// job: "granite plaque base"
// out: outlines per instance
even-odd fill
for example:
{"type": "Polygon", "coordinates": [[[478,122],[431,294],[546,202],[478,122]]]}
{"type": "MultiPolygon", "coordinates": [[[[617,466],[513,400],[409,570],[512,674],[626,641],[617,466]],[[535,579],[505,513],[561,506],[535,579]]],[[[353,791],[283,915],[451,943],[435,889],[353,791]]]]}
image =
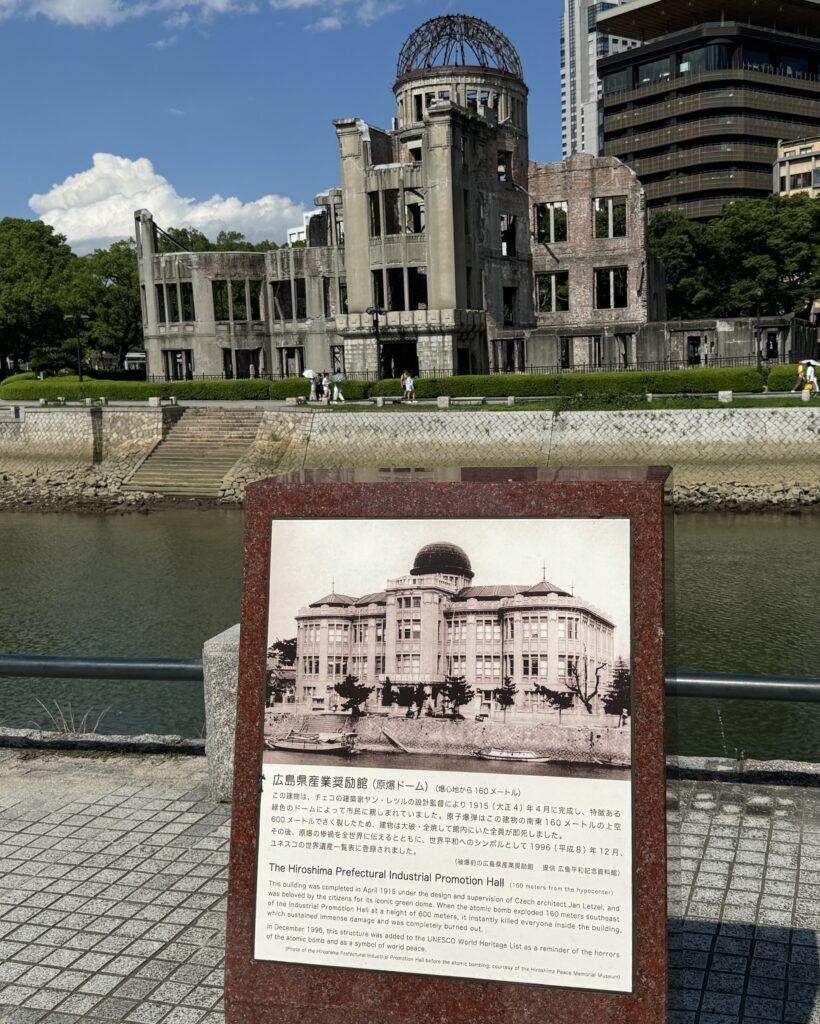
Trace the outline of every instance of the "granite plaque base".
{"type": "Polygon", "coordinates": [[[245,568],[236,736],[225,991],[227,1024],[494,1024],[505,1019],[520,1024],[659,1024],[666,1019],[666,890],[663,630],[664,466],[550,470],[533,469],[367,470],[301,473],[254,484],[247,490],[245,568]]]}

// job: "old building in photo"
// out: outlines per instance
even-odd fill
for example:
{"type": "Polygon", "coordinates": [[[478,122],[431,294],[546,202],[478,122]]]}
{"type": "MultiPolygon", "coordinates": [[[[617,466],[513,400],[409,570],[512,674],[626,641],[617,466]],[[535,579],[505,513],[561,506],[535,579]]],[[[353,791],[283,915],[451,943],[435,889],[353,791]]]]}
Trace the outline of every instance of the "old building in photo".
{"type": "Polygon", "coordinates": [[[534,688],[538,685],[566,693],[575,679],[590,692],[599,684],[593,710],[601,711],[600,700],[610,684],[614,662],[614,625],[606,615],[578,596],[542,578],[528,585],[475,585],[469,556],[456,544],[440,542],[424,545],[418,552],[407,575],[387,580],[383,590],[357,597],[333,592],[298,610],[294,711],[334,712],[343,702],[334,689],[349,673],[374,689],[366,709],[399,715],[422,686],[424,714],[443,713],[436,687],[448,676],[462,676],[476,694],[471,704],[462,708],[462,714],[517,719],[554,717],[558,714],[534,688]],[[505,712],[498,706],[497,691],[506,676],[518,687],[514,704],[505,712]]]}

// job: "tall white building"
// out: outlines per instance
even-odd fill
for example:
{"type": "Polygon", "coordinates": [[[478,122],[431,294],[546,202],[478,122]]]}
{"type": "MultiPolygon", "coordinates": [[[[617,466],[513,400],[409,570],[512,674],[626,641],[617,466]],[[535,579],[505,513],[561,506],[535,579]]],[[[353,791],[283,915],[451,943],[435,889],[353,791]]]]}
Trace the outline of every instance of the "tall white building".
{"type": "Polygon", "coordinates": [[[596,26],[599,13],[617,6],[627,0],[563,0],[563,11],[560,24],[560,64],[562,120],[562,155],[564,159],[576,153],[599,155],[598,107],[600,84],[597,72],[597,59],[639,45],[638,41],[605,34],[597,31],[596,26]]]}

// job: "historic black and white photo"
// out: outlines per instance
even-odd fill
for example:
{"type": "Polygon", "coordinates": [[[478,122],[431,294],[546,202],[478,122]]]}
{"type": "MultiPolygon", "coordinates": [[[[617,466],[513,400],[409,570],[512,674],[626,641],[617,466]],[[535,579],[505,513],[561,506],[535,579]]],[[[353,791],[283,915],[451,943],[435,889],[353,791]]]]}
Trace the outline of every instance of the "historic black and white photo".
{"type": "Polygon", "coordinates": [[[355,757],[360,763],[443,770],[627,776],[631,758],[629,524],[627,519],[383,520],[279,520],[273,522],[265,725],[266,761],[286,760],[288,754],[314,758],[355,757]]]}

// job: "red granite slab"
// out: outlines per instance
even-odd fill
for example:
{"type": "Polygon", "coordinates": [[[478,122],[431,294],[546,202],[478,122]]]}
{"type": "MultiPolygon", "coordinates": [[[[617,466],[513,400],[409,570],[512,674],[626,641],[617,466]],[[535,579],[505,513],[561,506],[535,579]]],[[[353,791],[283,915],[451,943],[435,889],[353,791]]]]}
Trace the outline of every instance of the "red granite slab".
{"type": "Polygon", "coordinates": [[[664,484],[669,472],[667,467],[605,467],[555,470],[482,468],[442,471],[448,482],[411,482],[403,472],[370,470],[301,472],[251,485],[247,490],[244,583],[237,720],[225,985],[225,1011],[228,1024],[449,1024],[622,1024],[662,1024],[666,1019],[666,881],[663,610],[664,598],[664,484]],[[634,989],[631,995],[522,984],[253,960],[259,771],[262,742],[271,520],[275,518],[322,518],[549,517],[629,516],[632,530],[633,796],[634,989]]]}

